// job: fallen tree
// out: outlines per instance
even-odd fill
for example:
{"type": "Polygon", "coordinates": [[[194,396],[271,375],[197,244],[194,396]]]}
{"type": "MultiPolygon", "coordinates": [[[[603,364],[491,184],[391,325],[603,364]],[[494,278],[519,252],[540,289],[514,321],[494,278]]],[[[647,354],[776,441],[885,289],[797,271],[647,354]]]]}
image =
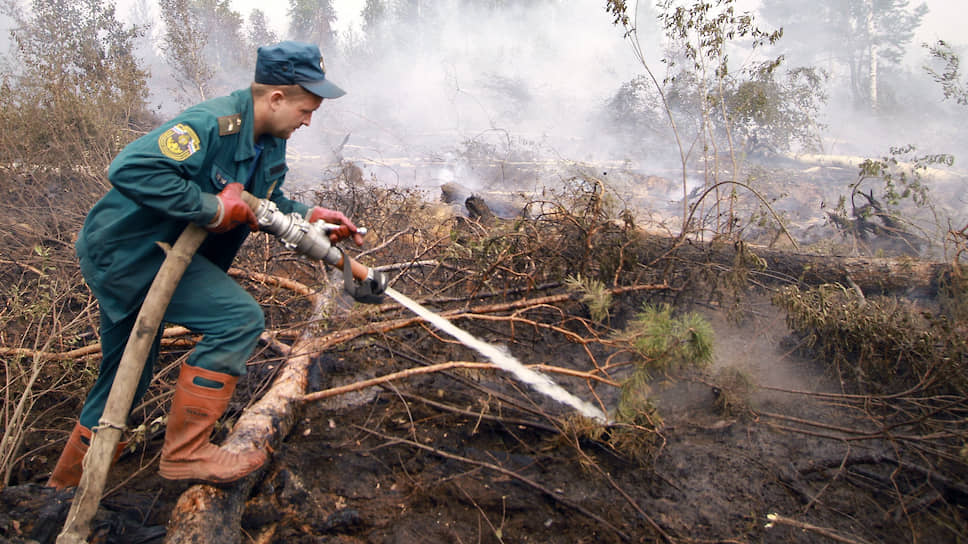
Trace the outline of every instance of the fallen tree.
{"type": "Polygon", "coordinates": [[[774,285],[791,283],[812,286],[835,283],[858,288],[866,294],[932,297],[937,295],[940,280],[951,272],[951,264],[903,258],[850,257],[799,253],[743,244],[702,244],[688,243],[677,249],[677,257],[689,262],[703,262],[714,263],[724,267],[732,267],[742,260],[751,270],[751,274],[764,283],[774,285]]]}

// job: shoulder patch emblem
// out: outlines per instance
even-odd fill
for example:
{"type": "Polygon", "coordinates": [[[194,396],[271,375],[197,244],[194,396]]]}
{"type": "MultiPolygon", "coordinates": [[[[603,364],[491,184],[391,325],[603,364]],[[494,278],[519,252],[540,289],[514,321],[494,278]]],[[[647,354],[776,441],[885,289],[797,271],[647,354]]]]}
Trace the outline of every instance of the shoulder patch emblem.
{"type": "Polygon", "coordinates": [[[231,135],[239,132],[242,124],[241,114],[235,114],[224,116],[218,118],[219,134],[221,136],[231,135]]]}
{"type": "Polygon", "coordinates": [[[185,124],[179,123],[168,129],[159,136],[158,143],[161,152],[166,156],[177,161],[183,161],[201,149],[200,141],[197,135],[191,127],[185,124]]]}

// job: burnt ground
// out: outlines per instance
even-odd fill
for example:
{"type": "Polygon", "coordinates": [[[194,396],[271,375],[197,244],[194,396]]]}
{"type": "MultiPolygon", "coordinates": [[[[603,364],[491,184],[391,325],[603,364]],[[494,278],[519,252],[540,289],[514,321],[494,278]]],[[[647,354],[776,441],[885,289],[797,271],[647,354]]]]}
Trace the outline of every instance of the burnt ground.
{"type": "MultiPolygon", "coordinates": [[[[931,518],[930,508],[906,519],[882,497],[892,492],[873,479],[884,467],[858,467],[859,472],[830,479],[846,454],[879,453],[877,443],[855,446],[777,427],[777,420],[755,415],[760,411],[849,426],[853,417],[805,395],[760,390],[744,400],[752,413],[735,406],[737,415],[725,415],[716,400],[725,393],[702,376],[657,379],[652,386],[663,422],[661,449],[650,459],[634,459],[596,441],[568,442],[559,433],[515,422],[535,417],[484,398],[461,381],[439,376],[412,387],[380,392],[375,398],[355,406],[317,406],[308,412],[278,456],[263,491],[275,490],[271,497],[258,498],[256,510],[281,514],[275,535],[279,542],[647,542],[667,540],[679,542],[824,542],[831,537],[780,524],[766,529],[766,514],[774,512],[828,529],[834,535],[860,542],[909,542],[914,540],[909,523],[916,525],[917,540],[941,542],[949,539],[942,528],[924,528],[922,516],[931,518]],[[467,416],[444,412],[411,395],[467,410],[467,416]],[[486,421],[480,414],[515,418],[511,421],[486,421]],[[285,498],[287,494],[311,498],[305,502],[285,498]]],[[[762,314],[739,326],[709,314],[717,328],[717,360],[710,375],[723,368],[737,368],[764,385],[799,390],[825,390],[825,377],[813,362],[790,355],[782,316],[763,305],[762,314]]],[[[549,361],[562,357],[559,346],[542,346],[549,361]]],[[[472,384],[501,392],[506,388],[488,379],[472,384]]]]}
{"type": "MultiPolygon", "coordinates": [[[[255,490],[245,513],[243,542],[350,543],[604,542],[956,542],[960,529],[939,523],[952,510],[964,514],[965,497],[954,497],[918,472],[897,473],[896,466],[878,461],[891,453],[885,444],[831,439],[829,428],[856,426],[858,417],[847,408],[812,395],[775,390],[836,391],[817,362],[795,355],[782,314],[760,299],[740,324],[711,309],[702,310],[716,330],[716,360],[709,370],[657,377],[650,385],[663,422],[655,449],[639,457],[609,445],[606,438],[577,438],[554,427],[568,410],[523,390],[498,373],[443,373],[319,402],[307,408],[255,490]],[[760,387],[736,387],[723,369],[736,369],[760,387]],[[775,512],[807,525],[768,524],[767,514],[775,512]],[[896,501],[894,485],[901,487],[907,503],[896,501]],[[728,394],[730,410],[722,410],[728,394]]],[[[162,482],[155,474],[160,435],[141,450],[124,455],[107,487],[125,481],[106,501],[99,528],[107,542],[160,542],[168,514],[183,487],[162,482]]],[[[319,357],[319,389],[413,365],[415,360],[471,359],[462,348],[406,334],[332,352],[319,357]]],[[[511,348],[522,361],[566,365],[569,358],[579,358],[577,345],[520,342],[511,348]]],[[[20,501],[24,537],[36,530],[38,505],[20,501]]],[[[28,483],[5,491],[29,489],[49,512],[58,503],[28,483]]],[[[559,378],[579,395],[583,386],[559,378]]],[[[17,538],[7,525],[8,542],[28,542],[17,538]]],[[[614,394],[601,391],[604,403],[614,402],[614,394]]],[[[39,483],[47,476],[41,472],[27,478],[39,483]]],[[[58,520],[65,510],[45,514],[58,520]]]]}
{"type": "MultiPolygon", "coordinates": [[[[930,450],[909,447],[919,438],[888,440],[870,396],[855,395],[829,363],[803,354],[801,340],[787,328],[785,313],[769,303],[769,290],[744,288],[724,307],[693,267],[730,272],[719,264],[675,262],[671,268],[673,285],[692,285],[675,296],[636,294],[617,297],[608,326],[594,327],[584,306],[574,301],[517,312],[524,321],[464,319],[458,325],[486,340],[506,346],[520,361],[588,371],[591,358],[610,367],[609,377],[617,382],[629,377],[631,354],[610,340],[644,302],[673,302],[677,311],[702,313],[714,329],[714,360],[710,368],[657,371],[648,384],[655,428],[591,427],[573,417],[568,409],[523,388],[501,372],[455,371],[436,373],[308,405],[252,492],[244,517],[242,542],[274,543],[749,542],[962,542],[968,534],[968,487],[964,485],[963,461],[943,466],[930,450]],[[597,341],[581,345],[551,325],[597,341]]],[[[375,262],[426,258],[429,251],[453,263],[446,276],[414,273],[399,290],[437,300],[435,310],[471,304],[479,290],[502,293],[495,262],[505,266],[507,286],[544,283],[537,271],[581,263],[585,272],[602,272],[613,257],[608,229],[597,223],[600,210],[590,205],[565,218],[549,215],[520,231],[454,230],[450,216],[409,237],[411,246],[386,248],[375,262]],[[576,243],[572,225],[587,229],[587,245],[576,243]],[[586,248],[605,248],[600,255],[586,255],[586,248]],[[540,281],[521,281],[526,273],[540,281]]],[[[166,483],[155,475],[164,431],[156,419],[163,415],[175,368],[192,344],[166,346],[149,402],[133,416],[132,426],[143,432],[113,470],[96,528],[97,542],[161,542],[170,513],[185,486],[166,483]]],[[[0,490],[0,542],[52,542],[62,523],[71,494],[42,488],[77,414],[86,377],[42,396],[34,410],[38,414],[5,489],[0,490]]],[[[318,390],[416,366],[442,362],[481,360],[475,353],[425,328],[415,326],[339,345],[318,356],[310,382],[318,390]]],[[[242,279],[266,307],[271,330],[300,329],[306,316],[306,300],[242,279]]],[[[311,282],[313,272],[259,240],[239,266],[311,282]]],[[[228,418],[234,418],[266,386],[281,356],[261,348],[240,387],[228,418]]],[[[384,237],[430,221],[416,221],[409,205],[408,195],[387,195],[384,237]]],[[[640,264],[625,266],[622,285],[658,281],[641,267],[666,250],[621,255],[640,264]]],[[[329,329],[408,314],[335,314],[329,329]]],[[[593,391],[612,412],[620,399],[617,387],[598,383],[593,391]]],[[[593,400],[588,384],[556,373],[553,377],[583,399],[593,400]]],[[[500,301],[517,298],[512,288],[500,301]]]]}

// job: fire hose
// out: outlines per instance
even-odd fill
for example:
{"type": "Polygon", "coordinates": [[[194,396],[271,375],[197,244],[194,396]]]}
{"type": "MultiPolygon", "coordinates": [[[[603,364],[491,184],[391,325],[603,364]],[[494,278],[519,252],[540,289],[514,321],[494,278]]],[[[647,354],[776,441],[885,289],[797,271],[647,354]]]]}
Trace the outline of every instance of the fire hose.
{"type": "MultiPolygon", "coordinates": [[[[344,235],[349,233],[347,227],[319,221],[310,223],[297,213],[283,214],[272,201],[258,198],[244,191],[243,199],[253,210],[258,221],[260,230],[276,236],[285,247],[314,260],[318,260],[344,271],[344,289],[357,301],[368,303],[379,303],[387,286],[387,279],[385,274],[364,265],[348,257],[342,249],[330,242],[330,234],[341,231],[344,235]]],[[[364,236],[367,230],[362,228],[357,231],[364,236]]]]}

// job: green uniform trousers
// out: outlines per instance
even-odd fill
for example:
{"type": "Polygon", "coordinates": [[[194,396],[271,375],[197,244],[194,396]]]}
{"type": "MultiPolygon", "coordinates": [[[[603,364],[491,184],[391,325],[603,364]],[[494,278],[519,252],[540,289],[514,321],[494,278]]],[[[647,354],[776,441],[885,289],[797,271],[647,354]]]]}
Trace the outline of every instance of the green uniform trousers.
{"type": "MultiPolygon", "coordinates": [[[[247,361],[264,329],[264,314],[258,303],[224,271],[200,255],[194,255],[173,295],[162,322],[181,325],[203,336],[187,360],[188,364],[216,372],[238,376],[245,374],[247,361]]],[[[90,429],[96,427],[102,414],[128,339],[139,312],[134,312],[114,323],[102,311],[100,328],[102,351],[102,358],[98,377],[86,400],[80,416],[80,423],[90,429]]],[[[159,330],[145,363],[129,413],[145,394],[152,378],[161,338],[159,330]]]]}

